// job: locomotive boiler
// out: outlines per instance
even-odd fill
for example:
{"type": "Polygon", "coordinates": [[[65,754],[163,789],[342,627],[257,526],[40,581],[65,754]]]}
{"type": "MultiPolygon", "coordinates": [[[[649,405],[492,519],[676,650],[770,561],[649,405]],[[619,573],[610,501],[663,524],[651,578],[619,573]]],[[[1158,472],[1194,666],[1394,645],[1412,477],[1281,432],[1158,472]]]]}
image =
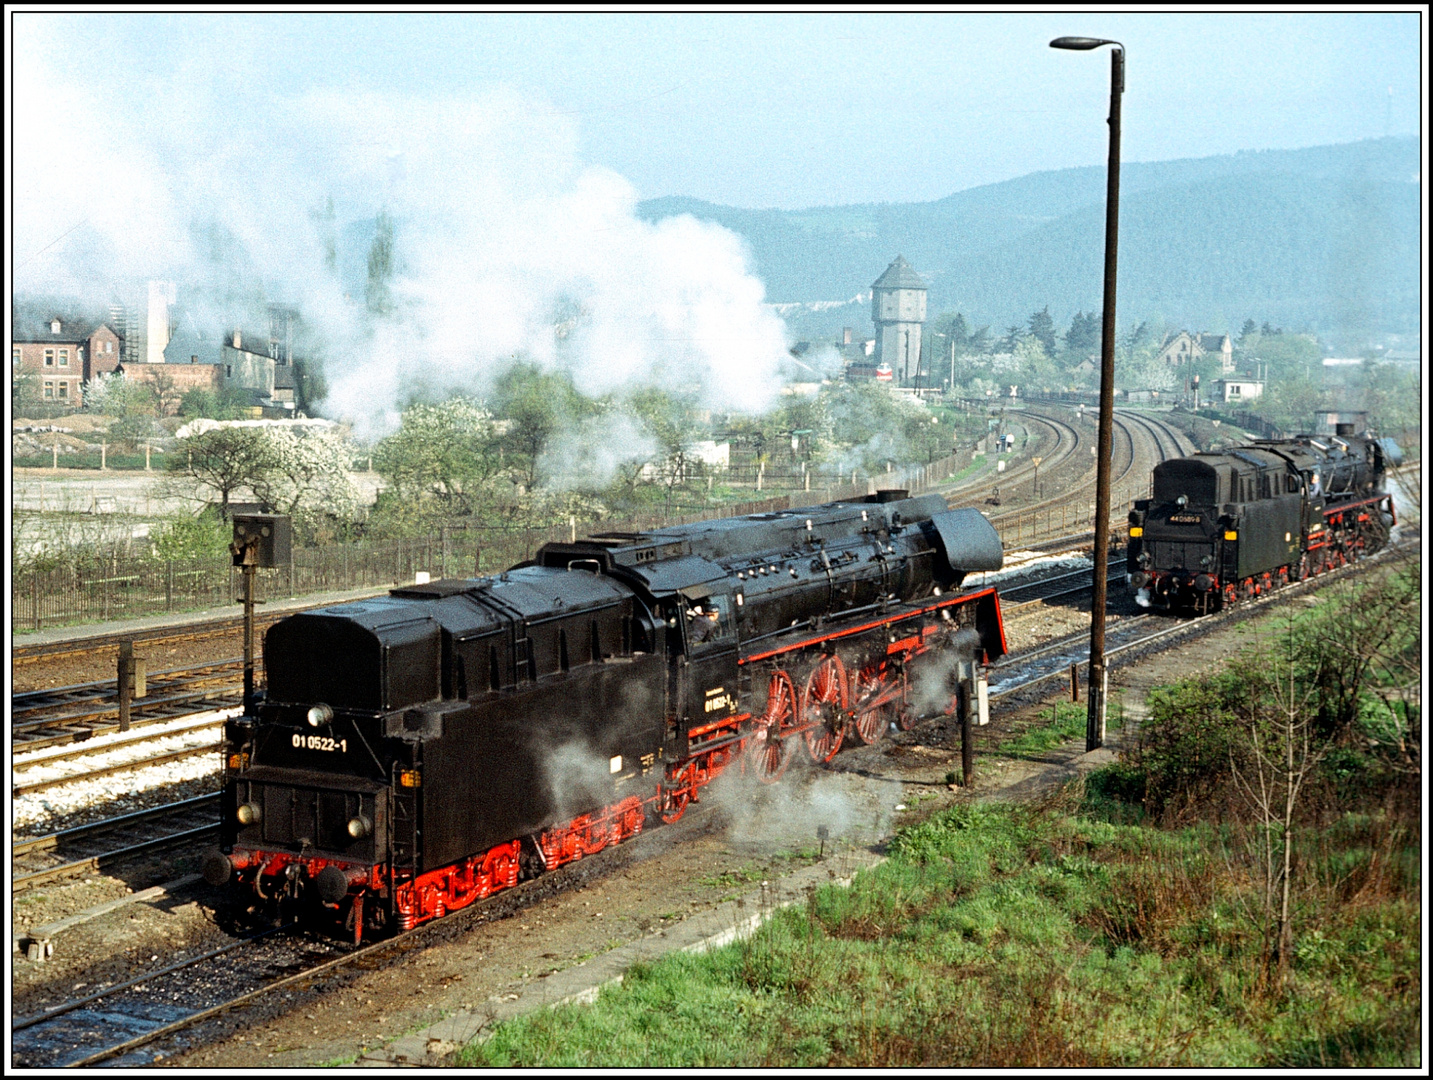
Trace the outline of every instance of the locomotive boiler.
{"type": "Polygon", "coordinates": [[[1256,441],[1241,447],[1163,462],[1153,470],[1152,497],[1136,502],[1129,516],[1127,580],[1141,606],[1204,613],[1346,563],[1383,547],[1395,522],[1392,499],[1385,489],[1386,468],[1399,462],[1397,444],[1353,433],[1350,425],[1340,425],[1340,435],[1256,441]]]}
{"type": "Polygon", "coordinates": [[[267,687],[256,708],[226,724],[221,843],[204,864],[208,881],[233,887],[256,909],[297,908],[336,919],[352,936],[416,924],[630,837],[652,819],[674,822],[715,776],[732,767],[774,782],[798,753],[824,763],[848,743],[872,743],[922,710],[961,709],[973,719],[985,705],[982,668],[1006,652],[995,590],[961,588],[967,573],[1000,568],[1004,554],[994,528],[976,509],[949,510],[941,496],[883,492],[866,499],[545,545],[532,560],[491,578],[441,581],[392,589],[389,595],[291,615],[269,628],[263,645],[267,687]]]}

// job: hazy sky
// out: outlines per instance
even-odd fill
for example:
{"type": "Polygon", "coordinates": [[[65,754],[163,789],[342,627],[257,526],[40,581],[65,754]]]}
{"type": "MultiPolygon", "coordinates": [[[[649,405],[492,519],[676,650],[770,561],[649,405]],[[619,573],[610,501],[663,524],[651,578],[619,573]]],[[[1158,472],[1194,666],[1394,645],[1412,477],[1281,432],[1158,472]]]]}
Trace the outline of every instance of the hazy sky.
{"type": "MultiPolygon", "coordinates": [[[[1105,161],[1109,55],[1050,50],[1056,35],[1116,37],[1128,47],[1124,156],[1132,162],[1343,142],[1419,130],[1421,25],[1417,13],[1292,15],[760,14],[220,14],[12,12],[10,231],[15,290],[142,305],[145,279],[178,282],[194,332],[255,325],[267,300],[297,304],[326,364],[329,412],[374,433],[391,428],[413,378],[481,394],[515,356],[570,373],[581,391],[604,395],[652,385],[697,392],[708,406],[759,412],[778,399],[788,337],[737,235],[686,215],[648,223],[636,210],[639,199],[676,194],[751,207],[922,200],[1044,169],[1099,165],[1105,161]],[[374,292],[371,239],[379,221],[394,222],[386,297],[374,292]]],[[[629,434],[593,430],[567,454],[590,480],[629,434]]]]}
{"type": "MultiPolygon", "coordinates": [[[[12,46],[19,72],[42,64],[47,78],[95,97],[125,127],[167,123],[180,111],[186,124],[219,132],[266,115],[285,97],[326,92],[445,100],[503,90],[568,119],[575,157],[625,176],[641,198],[677,194],[748,207],[923,200],[1040,170],[1102,163],[1109,50],[1088,54],[1051,51],[1048,40],[1066,33],[1120,39],[1128,49],[1123,145],[1126,161],[1144,161],[1333,143],[1420,131],[1422,19],[1411,11],[1375,13],[972,14],[968,13],[446,14],[18,14],[12,46]]],[[[303,137],[292,129],[273,138],[303,137]]]]}

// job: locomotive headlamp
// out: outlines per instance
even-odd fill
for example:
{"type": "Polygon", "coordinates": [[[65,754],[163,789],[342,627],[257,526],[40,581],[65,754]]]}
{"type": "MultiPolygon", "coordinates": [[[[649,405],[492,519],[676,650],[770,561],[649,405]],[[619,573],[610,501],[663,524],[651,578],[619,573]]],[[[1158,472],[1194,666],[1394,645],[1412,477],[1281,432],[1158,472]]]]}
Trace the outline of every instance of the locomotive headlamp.
{"type": "Polygon", "coordinates": [[[320,703],[310,708],[306,714],[307,722],[314,727],[319,727],[330,722],[334,715],[333,709],[326,704],[320,703]]]}
{"type": "Polygon", "coordinates": [[[237,821],[246,826],[257,824],[263,819],[261,809],[257,803],[246,803],[239,806],[236,812],[237,821]]]}
{"type": "Polygon", "coordinates": [[[1141,571],[1137,571],[1129,575],[1129,585],[1136,589],[1142,588],[1149,581],[1149,575],[1141,571]]]}
{"type": "Polygon", "coordinates": [[[349,836],[356,840],[365,838],[372,834],[372,823],[366,818],[360,815],[349,820],[346,827],[349,836]]]}
{"type": "Polygon", "coordinates": [[[1188,499],[1186,495],[1182,494],[1176,498],[1176,504],[1181,508],[1187,507],[1188,499]]]}

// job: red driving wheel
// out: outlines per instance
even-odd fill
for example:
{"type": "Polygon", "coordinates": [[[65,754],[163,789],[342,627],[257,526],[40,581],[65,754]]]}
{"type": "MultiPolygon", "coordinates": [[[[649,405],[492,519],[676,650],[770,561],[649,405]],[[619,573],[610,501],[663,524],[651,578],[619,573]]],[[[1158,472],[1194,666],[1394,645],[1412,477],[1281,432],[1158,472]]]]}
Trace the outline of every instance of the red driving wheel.
{"type": "Polygon", "coordinates": [[[802,699],[801,721],[803,725],[813,725],[803,733],[808,751],[813,761],[823,763],[832,759],[840,748],[846,727],[847,695],[845,669],[839,658],[833,655],[825,658],[813,669],[808,677],[802,699]]]}
{"type": "Polygon", "coordinates": [[[782,735],[796,724],[797,696],[789,674],[779,669],[771,675],[768,686],[767,704],[752,735],[748,752],[755,775],[761,782],[772,783],[779,779],[787,769],[792,756],[790,743],[782,735]]]}
{"type": "Polygon", "coordinates": [[[881,663],[864,666],[854,679],[854,716],[849,730],[859,742],[869,745],[879,741],[886,733],[897,712],[895,699],[890,699],[874,704],[868,704],[876,699],[889,694],[895,687],[896,681],[881,663]]]}

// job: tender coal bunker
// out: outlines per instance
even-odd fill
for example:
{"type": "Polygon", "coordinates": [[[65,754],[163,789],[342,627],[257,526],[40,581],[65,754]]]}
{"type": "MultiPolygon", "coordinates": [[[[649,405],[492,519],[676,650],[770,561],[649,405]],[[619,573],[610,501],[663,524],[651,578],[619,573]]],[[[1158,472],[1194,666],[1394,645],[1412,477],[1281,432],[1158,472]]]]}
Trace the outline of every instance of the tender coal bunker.
{"type": "Polygon", "coordinates": [[[1163,463],[1155,467],[1153,474],[1153,490],[1152,495],[1154,504],[1175,503],[1182,496],[1186,497],[1188,506],[1197,507],[1214,505],[1228,500],[1220,498],[1219,476],[1214,465],[1194,459],[1181,459],[1163,463]]]}

